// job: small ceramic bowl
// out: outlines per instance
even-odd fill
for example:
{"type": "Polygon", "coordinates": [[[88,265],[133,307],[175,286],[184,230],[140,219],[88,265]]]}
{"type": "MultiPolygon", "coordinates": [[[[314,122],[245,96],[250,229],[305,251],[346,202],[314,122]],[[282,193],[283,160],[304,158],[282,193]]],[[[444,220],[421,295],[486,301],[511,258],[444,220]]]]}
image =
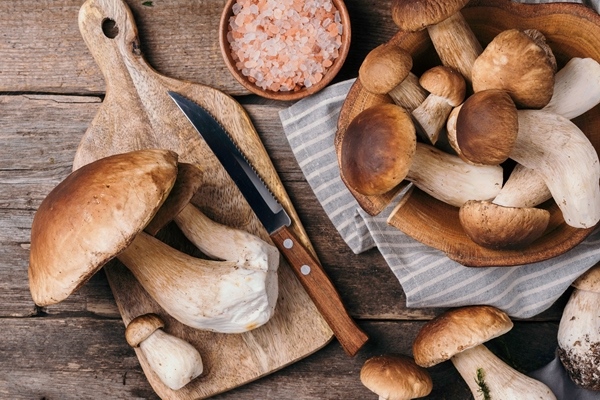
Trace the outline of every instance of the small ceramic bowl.
{"type": "MultiPolygon", "coordinates": [[[[420,242],[446,253],[448,257],[464,265],[476,267],[491,266],[513,266],[546,260],[564,253],[579,244],[592,232],[593,228],[579,229],[568,226],[553,199],[539,206],[548,210],[551,216],[549,226],[541,237],[525,248],[517,250],[493,250],[475,244],[463,231],[458,216],[459,209],[444,203],[413,187],[412,192],[402,200],[402,207],[387,222],[420,242]]],[[[591,9],[580,4],[564,3],[525,4],[504,0],[473,0],[462,12],[474,33],[484,47],[501,31],[514,28],[521,29],[535,28],[543,33],[556,58],[559,69],[573,57],[589,57],[600,61],[600,16],[591,9]]],[[[414,33],[399,32],[389,40],[410,52],[413,58],[413,72],[418,75],[441,62],[425,30],[414,33]]],[[[341,110],[335,142],[338,153],[346,128],[354,116],[363,110],[376,104],[391,102],[388,96],[373,95],[367,92],[357,80],[352,87],[341,110]]],[[[600,106],[597,106],[572,121],[587,135],[597,152],[600,152],[600,106]]],[[[371,215],[376,215],[388,205],[401,188],[397,188],[391,192],[378,196],[366,196],[353,193],[361,207],[371,215]]]]}
{"type": "Polygon", "coordinates": [[[342,0],[331,0],[333,4],[339,12],[343,31],[341,37],[341,44],[338,57],[333,60],[333,64],[327,69],[320,80],[311,86],[303,86],[299,89],[291,91],[286,91],[282,90],[278,91],[264,89],[251,81],[238,69],[232,55],[231,46],[227,38],[228,33],[230,29],[229,24],[230,19],[233,15],[233,6],[237,0],[228,0],[222,12],[219,29],[219,40],[221,53],[228,69],[238,82],[251,92],[265,98],[284,101],[297,100],[318,92],[330,83],[334,78],[341,68],[347,56],[350,47],[351,31],[350,20],[346,6],[342,0]]]}

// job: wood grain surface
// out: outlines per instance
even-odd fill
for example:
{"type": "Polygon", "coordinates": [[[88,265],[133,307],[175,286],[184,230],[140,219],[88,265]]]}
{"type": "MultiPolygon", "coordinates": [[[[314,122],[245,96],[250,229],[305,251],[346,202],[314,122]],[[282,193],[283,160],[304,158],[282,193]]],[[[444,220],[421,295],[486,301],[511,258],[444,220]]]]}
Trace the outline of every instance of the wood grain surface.
{"type": "MultiPolygon", "coordinates": [[[[46,194],[71,171],[77,147],[106,97],[104,77],[78,31],[77,16],[83,0],[36,2],[18,0],[0,3],[0,191],[0,322],[4,338],[0,343],[0,399],[158,399],[144,373],[133,349],[125,343],[123,322],[103,269],[65,302],[41,309],[32,303],[27,280],[30,226],[35,211],[46,194]]],[[[141,1],[127,0],[138,26],[143,54],[156,71],[172,78],[207,84],[235,95],[248,114],[267,151],[319,259],[339,291],[352,316],[372,339],[356,357],[350,359],[335,340],[310,356],[248,384],[219,395],[214,399],[363,399],[376,397],[359,381],[359,369],[368,357],[387,352],[411,354],[411,342],[424,322],[444,309],[407,308],[404,292],[376,249],[357,255],[351,252],[332,226],[304,178],[286,141],[277,113],[289,103],[268,102],[252,96],[240,96],[235,82],[225,73],[218,78],[221,60],[209,29],[219,21],[209,16],[220,14],[221,1],[154,0],[149,7],[141,1]]],[[[494,352],[524,372],[531,371],[550,361],[554,355],[558,321],[569,293],[565,294],[551,309],[527,321],[517,321],[514,330],[488,344],[494,352]]],[[[390,1],[348,0],[347,4],[354,29],[350,54],[337,80],[355,77],[361,61],[370,49],[390,39],[397,31],[389,16],[390,1]]],[[[445,363],[433,369],[434,391],[427,399],[468,399],[473,398],[451,364],[445,363]]]]}

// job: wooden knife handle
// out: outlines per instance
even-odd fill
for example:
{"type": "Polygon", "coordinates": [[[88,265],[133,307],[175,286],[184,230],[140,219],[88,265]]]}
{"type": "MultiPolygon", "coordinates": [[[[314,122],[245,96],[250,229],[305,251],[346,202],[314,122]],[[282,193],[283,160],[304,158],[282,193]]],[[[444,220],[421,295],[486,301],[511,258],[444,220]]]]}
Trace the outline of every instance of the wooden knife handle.
{"type": "Polygon", "coordinates": [[[299,240],[296,236],[288,227],[284,226],[271,234],[274,243],[290,264],[308,294],[344,349],[350,356],[354,356],[367,341],[368,337],[358,326],[348,313],[337,291],[324,270],[318,261],[299,240]]]}

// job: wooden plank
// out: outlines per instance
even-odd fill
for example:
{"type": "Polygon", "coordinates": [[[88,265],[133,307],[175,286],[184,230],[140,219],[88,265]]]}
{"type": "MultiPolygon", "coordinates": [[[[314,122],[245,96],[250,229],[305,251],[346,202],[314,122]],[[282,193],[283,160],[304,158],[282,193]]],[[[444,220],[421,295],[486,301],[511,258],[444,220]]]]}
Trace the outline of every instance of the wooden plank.
{"type": "MultiPolygon", "coordinates": [[[[2,319],[3,339],[0,343],[0,397],[13,400],[48,399],[157,399],[143,375],[134,353],[124,340],[124,329],[122,321],[70,316],[65,318],[54,317],[2,319]]],[[[252,383],[214,397],[219,400],[292,399],[314,400],[352,398],[373,398],[373,394],[360,384],[359,375],[361,366],[369,357],[384,353],[411,354],[412,341],[423,323],[419,322],[361,322],[362,326],[373,339],[355,358],[348,357],[336,341],[307,358],[252,383]]],[[[524,372],[529,372],[543,366],[552,359],[556,343],[555,338],[558,327],[556,323],[517,323],[513,330],[488,344],[491,350],[511,365],[524,372]]],[[[434,391],[427,399],[447,399],[458,400],[471,398],[464,383],[449,361],[429,369],[434,383],[434,391]]]]}
{"type": "MultiPolygon", "coordinates": [[[[2,63],[2,72],[0,76],[0,92],[94,93],[100,94],[105,92],[104,78],[85,45],[79,32],[78,15],[82,0],[68,0],[37,2],[22,0],[0,2],[0,52],[2,63]]],[[[153,1],[151,6],[145,6],[141,0],[125,0],[133,11],[138,27],[141,49],[152,66],[158,71],[170,77],[206,84],[234,95],[249,93],[231,75],[226,68],[219,51],[217,32],[223,0],[178,1],[153,1]]],[[[388,40],[397,30],[391,19],[389,0],[372,3],[359,0],[346,1],[351,17],[352,26],[358,31],[368,31],[368,34],[353,34],[351,49],[345,65],[336,81],[356,76],[360,62],[371,48],[388,40]]]]}

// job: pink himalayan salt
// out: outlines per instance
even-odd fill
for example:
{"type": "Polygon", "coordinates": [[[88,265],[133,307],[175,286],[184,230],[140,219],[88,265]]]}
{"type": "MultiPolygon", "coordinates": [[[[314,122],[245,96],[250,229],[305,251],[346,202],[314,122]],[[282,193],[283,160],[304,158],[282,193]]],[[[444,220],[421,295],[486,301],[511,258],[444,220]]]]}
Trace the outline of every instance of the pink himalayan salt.
{"type": "Polygon", "coordinates": [[[295,91],[305,87],[310,87],[320,81],[338,56],[343,29],[339,12],[330,0],[238,0],[233,6],[233,14],[229,22],[229,31],[227,37],[236,66],[247,78],[262,89],[276,91],[295,91]]]}

